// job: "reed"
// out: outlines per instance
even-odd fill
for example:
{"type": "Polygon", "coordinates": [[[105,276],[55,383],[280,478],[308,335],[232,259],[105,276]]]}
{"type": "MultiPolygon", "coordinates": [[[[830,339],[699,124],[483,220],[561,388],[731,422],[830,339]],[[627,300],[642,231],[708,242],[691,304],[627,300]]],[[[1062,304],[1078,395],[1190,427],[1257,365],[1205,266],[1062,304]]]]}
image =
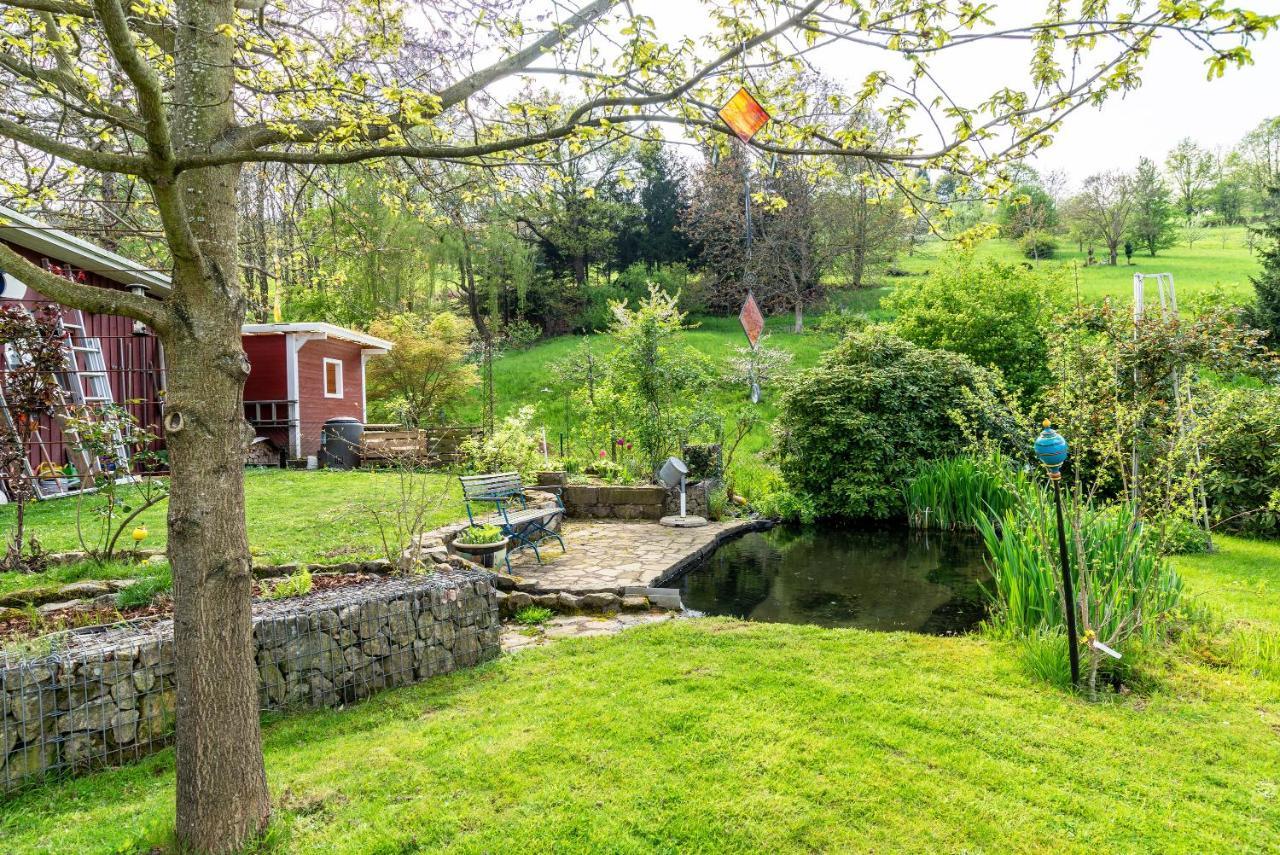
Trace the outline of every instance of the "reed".
{"type": "MultiPolygon", "coordinates": [[[[1150,641],[1157,636],[1162,621],[1177,612],[1182,592],[1182,579],[1149,542],[1146,529],[1129,504],[1096,507],[1073,496],[1069,510],[1068,552],[1078,597],[1081,631],[1088,638],[1095,638],[1114,647],[1135,636],[1150,641]]],[[[993,603],[991,625],[1009,635],[1025,638],[1036,634],[1061,631],[1065,624],[1064,601],[1061,589],[1055,514],[1051,500],[1044,490],[1034,487],[1021,493],[1019,502],[1001,516],[981,519],[978,526],[990,556],[992,582],[987,591],[993,603]]]]}
{"type": "Polygon", "coordinates": [[[940,530],[977,529],[980,521],[992,516],[999,518],[1017,504],[1019,494],[1026,485],[1026,475],[1006,459],[995,454],[985,457],[961,456],[924,462],[904,489],[909,524],[916,528],[940,530]]]}

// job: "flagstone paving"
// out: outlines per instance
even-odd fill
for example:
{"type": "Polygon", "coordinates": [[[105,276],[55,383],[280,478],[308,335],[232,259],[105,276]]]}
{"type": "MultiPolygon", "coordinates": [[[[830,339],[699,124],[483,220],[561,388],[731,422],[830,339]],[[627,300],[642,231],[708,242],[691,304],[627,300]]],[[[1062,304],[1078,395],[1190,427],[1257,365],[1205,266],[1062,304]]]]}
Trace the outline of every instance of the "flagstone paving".
{"type": "Polygon", "coordinates": [[[615,634],[629,627],[665,621],[673,618],[675,614],[666,612],[652,612],[636,614],[622,614],[610,616],[559,616],[538,627],[526,627],[516,623],[504,623],[500,639],[502,652],[508,653],[539,646],[561,638],[592,637],[615,634]]]}
{"type": "Polygon", "coordinates": [[[540,546],[544,564],[538,566],[530,549],[512,558],[512,571],[520,579],[516,589],[532,593],[565,592],[575,594],[602,592],[621,594],[627,586],[658,586],[692,563],[712,552],[721,541],[763,526],[758,520],[737,520],[714,522],[700,528],[670,528],[648,521],[569,521],[565,522],[562,532],[567,552],[561,553],[559,544],[551,540],[540,546]]]}

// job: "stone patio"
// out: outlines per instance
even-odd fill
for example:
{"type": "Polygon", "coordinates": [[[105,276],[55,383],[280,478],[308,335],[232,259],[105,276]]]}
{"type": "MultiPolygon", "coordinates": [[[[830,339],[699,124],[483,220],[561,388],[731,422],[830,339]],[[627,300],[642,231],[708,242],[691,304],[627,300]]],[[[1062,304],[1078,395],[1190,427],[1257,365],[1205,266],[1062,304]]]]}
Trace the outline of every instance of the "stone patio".
{"type": "Polygon", "coordinates": [[[538,566],[530,549],[511,559],[513,573],[520,578],[516,589],[532,593],[566,592],[577,595],[596,592],[622,594],[624,588],[631,586],[658,587],[689,565],[710,553],[723,541],[748,531],[760,529],[768,524],[757,520],[737,520],[709,523],[706,527],[684,529],[664,527],[653,521],[633,522],[595,520],[591,521],[568,520],[562,530],[567,552],[561,553],[559,544],[551,540],[539,545],[545,564],[538,566]]]}
{"type": "Polygon", "coordinates": [[[553,618],[541,627],[524,627],[515,623],[504,624],[501,635],[501,646],[504,653],[514,653],[520,650],[541,646],[549,642],[564,638],[580,638],[612,635],[634,626],[663,622],[673,618],[672,613],[644,613],[635,615],[595,616],[561,616],[553,618]]]}

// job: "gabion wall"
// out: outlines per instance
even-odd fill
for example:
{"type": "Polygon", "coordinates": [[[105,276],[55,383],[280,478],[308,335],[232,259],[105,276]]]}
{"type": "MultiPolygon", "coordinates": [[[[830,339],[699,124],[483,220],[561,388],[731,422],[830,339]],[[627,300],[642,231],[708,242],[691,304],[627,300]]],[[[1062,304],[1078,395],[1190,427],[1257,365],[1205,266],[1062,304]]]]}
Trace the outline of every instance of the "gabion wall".
{"type": "MultiPolygon", "coordinates": [[[[263,710],[332,706],[353,702],[384,688],[405,685],[496,657],[500,649],[497,595],[487,573],[442,567],[429,576],[397,578],[254,606],[254,634],[263,710]]],[[[52,772],[73,772],[134,759],[170,744],[176,698],[171,620],[89,628],[49,637],[49,652],[32,657],[0,656],[0,792],[10,791],[52,772]]]]}

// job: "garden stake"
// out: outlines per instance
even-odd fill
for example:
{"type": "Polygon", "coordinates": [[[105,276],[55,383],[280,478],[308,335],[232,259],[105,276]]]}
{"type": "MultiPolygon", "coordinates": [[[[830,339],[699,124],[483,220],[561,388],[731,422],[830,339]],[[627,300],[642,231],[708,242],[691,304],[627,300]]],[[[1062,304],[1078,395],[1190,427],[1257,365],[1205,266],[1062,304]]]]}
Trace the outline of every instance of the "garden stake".
{"type": "Polygon", "coordinates": [[[1047,470],[1047,474],[1053,485],[1057,518],[1058,536],[1068,638],[1068,647],[1072,687],[1079,687],[1079,664],[1074,592],[1072,583],[1061,495],[1061,467],[1068,455],[1068,445],[1065,439],[1050,427],[1050,422],[1046,418],[1043,431],[1034,443],[1035,453],[1047,470]]]}

